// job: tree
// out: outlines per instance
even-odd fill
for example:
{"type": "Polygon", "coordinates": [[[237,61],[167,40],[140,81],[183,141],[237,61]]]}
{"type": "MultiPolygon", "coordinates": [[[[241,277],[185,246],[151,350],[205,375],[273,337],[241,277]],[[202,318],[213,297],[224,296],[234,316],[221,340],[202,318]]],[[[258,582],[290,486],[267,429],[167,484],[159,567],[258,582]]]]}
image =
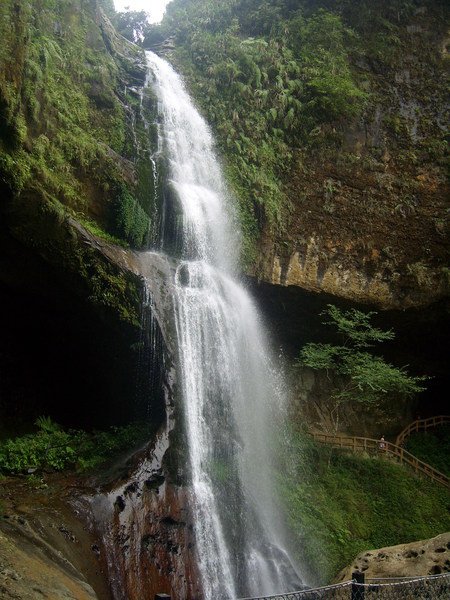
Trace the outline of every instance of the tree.
{"type": "Polygon", "coordinates": [[[127,39],[135,43],[141,43],[145,37],[149,24],[148,20],[149,16],[145,11],[128,11],[117,13],[115,23],[118,32],[127,39]]]}
{"type": "Polygon", "coordinates": [[[372,354],[369,349],[381,342],[394,339],[395,335],[392,330],[382,330],[371,325],[371,319],[375,312],[365,313],[356,309],[342,310],[333,305],[329,305],[323,314],[329,318],[323,323],[336,328],[342,340],[342,345],[318,343],[308,343],[301,351],[298,365],[309,367],[313,369],[330,371],[342,377],[342,384],[337,387],[332,398],[335,402],[335,413],[344,401],[353,401],[370,405],[375,405],[394,395],[407,398],[425,389],[420,383],[429,378],[423,376],[419,377],[409,375],[404,367],[396,367],[388,363],[382,357],[372,354]]]}

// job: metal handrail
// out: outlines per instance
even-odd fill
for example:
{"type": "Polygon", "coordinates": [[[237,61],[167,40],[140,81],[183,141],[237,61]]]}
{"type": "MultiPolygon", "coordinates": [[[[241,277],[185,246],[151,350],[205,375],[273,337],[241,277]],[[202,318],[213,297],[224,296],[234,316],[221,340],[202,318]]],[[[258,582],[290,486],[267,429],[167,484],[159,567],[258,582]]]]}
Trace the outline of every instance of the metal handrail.
{"type": "Polygon", "coordinates": [[[274,594],[269,596],[261,596],[240,598],[237,600],[276,600],[288,598],[302,595],[303,596],[323,591],[336,590],[341,589],[352,586],[355,580],[349,580],[344,582],[324,586],[313,588],[308,588],[291,592],[282,593],[278,594],[274,594]]]}
{"type": "Polygon", "coordinates": [[[338,448],[347,449],[356,452],[361,451],[376,450],[381,454],[390,454],[397,458],[401,464],[406,464],[414,469],[416,474],[420,473],[445,486],[450,488],[450,478],[430,465],[419,459],[398,445],[386,441],[382,442],[376,439],[361,437],[355,437],[338,434],[330,434],[322,432],[312,432],[311,434],[316,441],[332,445],[338,448]]]}
{"type": "Polygon", "coordinates": [[[364,580],[363,574],[353,573],[353,576],[359,575],[362,576],[362,580],[354,579],[336,584],[314,588],[279,594],[241,598],[238,600],[308,600],[308,597],[326,599],[347,598],[350,600],[360,600],[366,597],[365,590],[369,593],[375,590],[382,593],[381,598],[385,596],[384,590],[388,592],[389,588],[400,591],[394,596],[389,593],[385,597],[403,599],[415,597],[416,584],[436,583],[443,582],[444,587],[437,590],[438,594],[431,597],[441,600],[448,597],[447,591],[450,585],[450,573],[400,578],[392,578],[368,579],[364,580]],[[342,596],[339,591],[344,591],[347,587],[350,595],[342,596]],[[406,590],[402,594],[401,590],[406,590]],[[331,595],[327,594],[331,591],[331,595]]]}
{"type": "Polygon", "coordinates": [[[396,445],[400,446],[404,443],[405,439],[411,435],[411,433],[416,432],[423,430],[425,431],[430,428],[445,424],[450,422],[450,415],[440,415],[424,419],[417,419],[411,423],[397,436],[396,441],[396,445]]]}

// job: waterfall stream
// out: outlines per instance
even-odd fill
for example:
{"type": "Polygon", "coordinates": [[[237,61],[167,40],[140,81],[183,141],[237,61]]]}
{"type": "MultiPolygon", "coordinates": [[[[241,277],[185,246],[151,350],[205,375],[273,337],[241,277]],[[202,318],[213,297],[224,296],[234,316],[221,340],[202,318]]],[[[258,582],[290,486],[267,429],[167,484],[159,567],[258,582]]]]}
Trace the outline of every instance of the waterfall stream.
{"type": "MultiPolygon", "coordinates": [[[[245,595],[284,592],[299,584],[299,580],[285,547],[283,529],[274,498],[271,468],[271,432],[281,407],[282,394],[273,370],[262,326],[251,298],[235,277],[236,251],[239,241],[228,195],[219,164],[214,154],[212,137],[207,125],[194,106],[179,77],[168,63],[149,51],[147,59],[153,87],[158,99],[160,145],[168,163],[168,184],[171,199],[177,206],[176,226],[169,236],[162,232],[161,240],[177,235],[177,265],[171,288],[174,307],[183,416],[189,462],[188,473],[192,494],[191,501],[195,525],[196,549],[204,596],[207,600],[230,599],[245,595]]],[[[168,254],[171,250],[163,245],[160,252],[168,254]]]]}

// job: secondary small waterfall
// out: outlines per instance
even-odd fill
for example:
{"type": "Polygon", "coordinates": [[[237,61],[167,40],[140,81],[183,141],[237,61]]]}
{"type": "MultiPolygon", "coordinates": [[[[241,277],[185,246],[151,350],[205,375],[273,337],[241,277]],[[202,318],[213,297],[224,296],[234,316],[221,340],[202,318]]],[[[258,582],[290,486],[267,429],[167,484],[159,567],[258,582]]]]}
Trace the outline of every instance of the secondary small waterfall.
{"type": "Polygon", "coordinates": [[[283,592],[299,585],[299,579],[284,546],[283,530],[272,492],[271,457],[271,432],[281,405],[281,395],[273,371],[262,326],[251,298],[234,276],[238,238],[227,192],[219,164],[214,154],[212,137],[206,124],[193,105],[179,77],[168,63],[152,53],[147,53],[148,66],[153,78],[152,85],[158,97],[160,150],[167,158],[170,195],[177,208],[177,217],[169,220],[174,231],[161,233],[161,240],[172,239],[170,247],[162,241],[160,252],[175,253],[178,261],[171,287],[175,316],[184,425],[189,463],[188,471],[195,525],[196,550],[204,595],[207,600],[230,599],[240,596],[283,592]]]}

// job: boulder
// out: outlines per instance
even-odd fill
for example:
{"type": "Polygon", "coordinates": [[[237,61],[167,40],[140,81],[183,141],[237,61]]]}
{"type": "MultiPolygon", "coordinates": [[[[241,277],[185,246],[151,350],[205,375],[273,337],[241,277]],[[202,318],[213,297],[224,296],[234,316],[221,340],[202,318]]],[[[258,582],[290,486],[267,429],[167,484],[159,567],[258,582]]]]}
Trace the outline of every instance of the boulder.
{"type": "Polygon", "coordinates": [[[373,550],[366,551],[359,554],[351,564],[340,572],[335,582],[348,581],[354,571],[364,572],[366,578],[408,577],[433,575],[450,572],[450,531],[430,539],[373,550]]]}

